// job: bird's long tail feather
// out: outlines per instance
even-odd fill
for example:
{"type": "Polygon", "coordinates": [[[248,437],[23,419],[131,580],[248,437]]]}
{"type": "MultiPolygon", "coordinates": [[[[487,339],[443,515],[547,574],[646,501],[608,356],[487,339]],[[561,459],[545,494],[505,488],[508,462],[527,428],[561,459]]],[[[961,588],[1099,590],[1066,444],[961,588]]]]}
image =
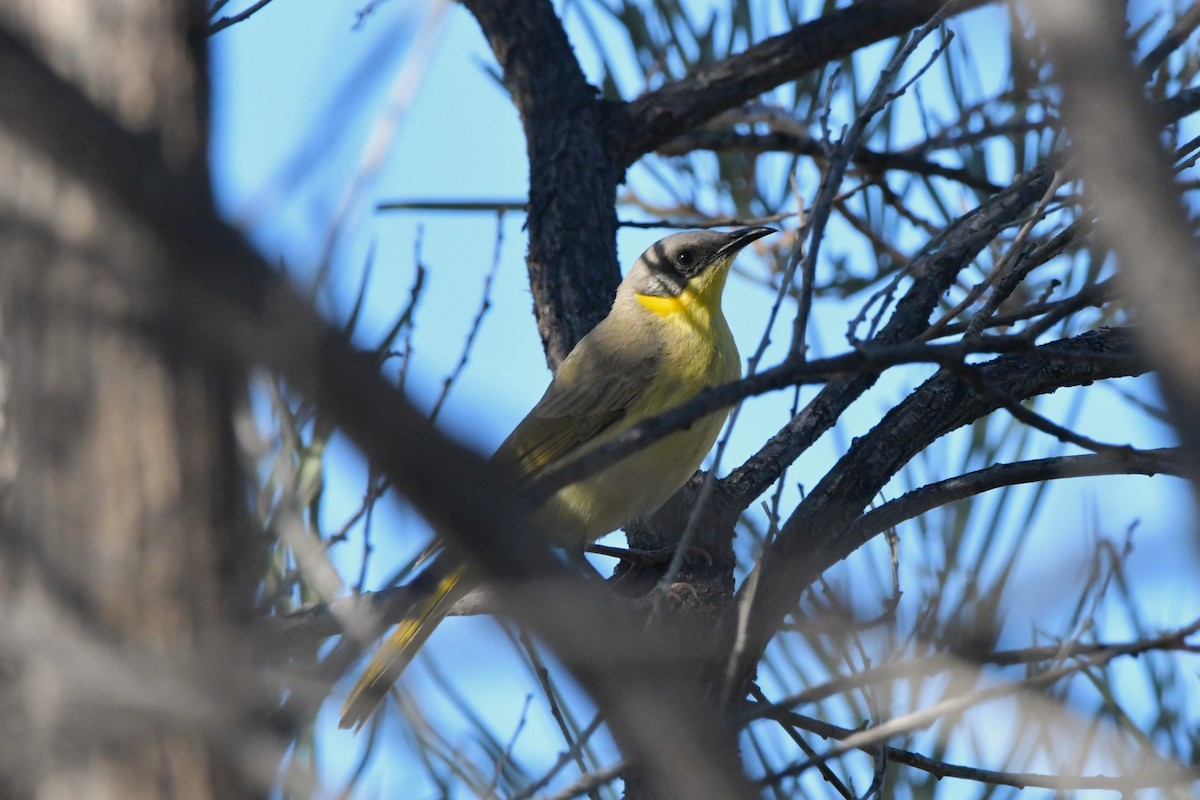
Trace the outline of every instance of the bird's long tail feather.
{"type": "Polygon", "coordinates": [[[396,625],[371,659],[363,673],[350,692],[342,708],[339,727],[360,730],[420,648],[458,599],[470,588],[462,579],[466,570],[465,565],[455,565],[447,571],[441,564],[444,554],[419,575],[414,584],[415,589],[427,588],[426,592],[410,609],[405,618],[396,625]]]}

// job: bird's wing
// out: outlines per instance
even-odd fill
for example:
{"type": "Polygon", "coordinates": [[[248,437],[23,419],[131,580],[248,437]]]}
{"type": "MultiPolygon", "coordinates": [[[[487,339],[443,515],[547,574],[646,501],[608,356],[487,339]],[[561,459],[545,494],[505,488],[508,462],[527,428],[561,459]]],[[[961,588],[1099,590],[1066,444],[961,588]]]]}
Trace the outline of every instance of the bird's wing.
{"type": "Polygon", "coordinates": [[[595,342],[584,341],[563,363],[543,397],[497,450],[494,460],[524,482],[530,480],[543,468],[566,457],[624,419],[645,392],[655,371],[655,358],[651,355],[636,355],[628,350],[617,355],[608,352],[595,342]]]}

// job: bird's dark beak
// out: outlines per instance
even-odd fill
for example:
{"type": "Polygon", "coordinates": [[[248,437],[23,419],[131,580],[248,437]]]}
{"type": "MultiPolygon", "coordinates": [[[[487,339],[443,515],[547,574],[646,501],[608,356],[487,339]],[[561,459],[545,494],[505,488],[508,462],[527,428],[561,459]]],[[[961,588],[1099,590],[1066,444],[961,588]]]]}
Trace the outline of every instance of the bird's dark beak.
{"type": "Polygon", "coordinates": [[[729,241],[718,250],[718,256],[732,256],[754,241],[777,231],[768,227],[749,227],[728,233],[729,241]]]}

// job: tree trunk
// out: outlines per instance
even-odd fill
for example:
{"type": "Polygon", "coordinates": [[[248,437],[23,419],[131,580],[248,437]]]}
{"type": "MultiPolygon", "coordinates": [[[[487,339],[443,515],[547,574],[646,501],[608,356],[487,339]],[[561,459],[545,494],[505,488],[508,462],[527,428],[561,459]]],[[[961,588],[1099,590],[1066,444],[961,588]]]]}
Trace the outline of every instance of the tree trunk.
{"type": "MultiPolygon", "coordinates": [[[[251,587],[238,541],[245,541],[230,405],[239,381],[206,371],[173,326],[173,288],[157,242],[109,201],[4,129],[0,119],[0,602],[0,796],[48,798],[233,798],[255,796],[232,759],[230,726],[247,717],[245,710],[205,689],[239,677],[228,654],[229,623],[247,612],[251,587]],[[231,675],[220,672],[213,654],[219,651],[231,675]]],[[[1,26],[127,128],[158,141],[167,159],[181,171],[205,170],[206,86],[202,9],[172,0],[107,0],[103,3],[19,0],[0,12],[1,26]]]]}

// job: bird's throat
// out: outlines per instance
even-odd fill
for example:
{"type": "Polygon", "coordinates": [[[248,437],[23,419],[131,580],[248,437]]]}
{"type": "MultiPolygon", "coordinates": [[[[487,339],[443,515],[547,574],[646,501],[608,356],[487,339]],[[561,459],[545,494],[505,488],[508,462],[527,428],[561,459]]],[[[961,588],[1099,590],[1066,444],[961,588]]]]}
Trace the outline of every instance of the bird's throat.
{"type": "Polygon", "coordinates": [[[691,317],[702,316],[707,319],[711,315],[720,313],[720,302],[728,272],[726,268],[713,270],[690,281],[679,294],[671,296],[636,294],[636,299],[644,308],[661,317],[672,317],[680,315],[691,317]]]}

